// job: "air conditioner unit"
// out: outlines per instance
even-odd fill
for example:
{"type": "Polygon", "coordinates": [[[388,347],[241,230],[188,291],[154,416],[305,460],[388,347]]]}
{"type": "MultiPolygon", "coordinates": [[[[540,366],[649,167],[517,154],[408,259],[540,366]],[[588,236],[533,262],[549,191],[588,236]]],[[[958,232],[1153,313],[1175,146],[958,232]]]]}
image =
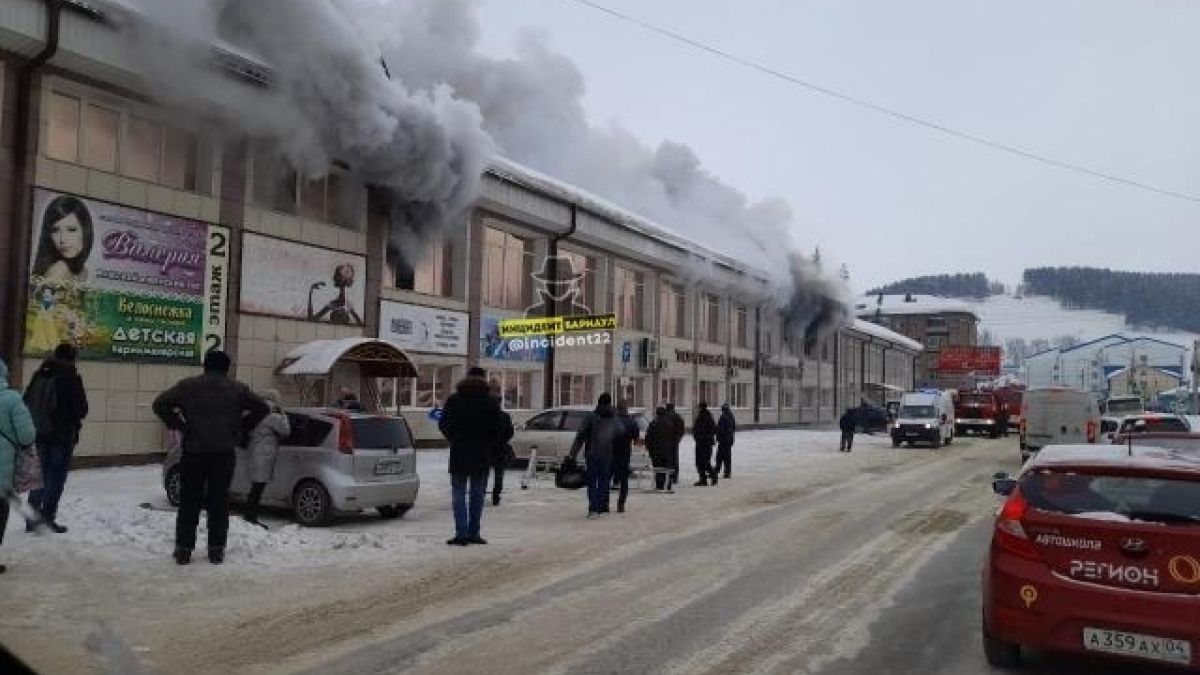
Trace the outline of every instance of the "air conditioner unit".
{"type": "Polygon", "coordinates": [[[653,338],[643,338],[641,342],[641,348],[639,362],[643,371],[653,371],[659,369],[659,343],[657,339],[653,338]]]}

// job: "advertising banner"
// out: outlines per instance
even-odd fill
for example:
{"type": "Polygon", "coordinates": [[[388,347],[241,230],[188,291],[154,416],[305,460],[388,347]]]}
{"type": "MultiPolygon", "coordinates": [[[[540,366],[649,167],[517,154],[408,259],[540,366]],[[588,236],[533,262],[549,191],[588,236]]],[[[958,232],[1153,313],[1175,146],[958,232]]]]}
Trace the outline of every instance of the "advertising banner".
{"type": "Polygon", "coordinates": [[[247,232],[243,238],[240,299],[240,310],[247,313],[337,325],[362,326],[365,301],[365,256],[317,247],[247,232]]]}
{"type": "Polygon", "coordinates": [[[1001,356],[1002,352],[1001,347],[943,346],[939,351],[936,371],[940,373],[949,374],[966,374],[974,372],[979,375],[999,375],[1001,366],[1001,356]]]}
{"type": "Polygon", "coordinates": [[[501,336],[500,324],[505,319],[492,315],[484,315],[481,320],[480,333],[480,356],[486,358],[509,361],[542,362],[546,361],[547,349],[540,341],[523,338],[506,338],[501,336]]]}
{"type": "Polygon", "coordinates": [[[462,312],[384,300],[381,305],[379,338],[389,341],[406,351],[458,355],[467,355],[467,347],[469,323],[469,314],[462,312]]]}
{"type": "Polygon", "coordinates": [[[168,363],[198,363],[207,350],[222,347],[225,333],[226,287],[229,258],[229,233],[226,228],[193,220],[159,214],[37,188],[34,194],[32,255],[24,353],[33,358],[47,357],[60,342],[70,342],[78,348],[81,359],[168,363]]]}

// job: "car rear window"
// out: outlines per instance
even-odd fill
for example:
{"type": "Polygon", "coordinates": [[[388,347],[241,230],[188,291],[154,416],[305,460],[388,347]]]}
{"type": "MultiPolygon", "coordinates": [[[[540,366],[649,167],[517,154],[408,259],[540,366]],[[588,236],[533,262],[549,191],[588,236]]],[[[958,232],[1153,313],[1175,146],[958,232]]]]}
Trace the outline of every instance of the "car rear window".
{"type": "Polygon", "coordinates": [[[1127,519],[1175,524],[1180,523],[1200,523],[1200,482],[1187,480],[1132,476],[1120,476],[1053,471],[1038,471],[1026,476],[1021,483],[1021,492],[1032,508],[1051,513],[1127,519]]]}
{"type": "Polygon", "coordinates": [[[1180,418],[1170,417],[1164,417],[1162,418],[1143,418],[1127,420],[1123,423],[1122,432],[1132,432],[1136,433],[1145,432],[1184,432],[1189,431],[1188,425],[1180,418]]]}
{"type": "Polygon", "coordinates": [[[351,421],[353,429],[355,447],[361,449],[391,449],[412,447],[411,435],[405,422],[402,418],[390,417],[373,417],[369,418],[356,418],[351,421]]]}
{"type": "Polygon", "coordinates": [[[330,422],[305,415],[293,413],[287,413],[291,432],[281,445],[297,447],[319,447],[323,445],[333,427],[330,422]]]}

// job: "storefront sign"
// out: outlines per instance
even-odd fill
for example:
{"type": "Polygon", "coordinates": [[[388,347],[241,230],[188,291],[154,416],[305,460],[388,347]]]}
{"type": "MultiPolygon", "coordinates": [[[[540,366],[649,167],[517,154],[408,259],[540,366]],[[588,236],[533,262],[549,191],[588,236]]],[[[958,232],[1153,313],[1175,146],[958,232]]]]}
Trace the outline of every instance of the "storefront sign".
{"type": "Polygon", "coordinates": [[[942,346],[938,353],[937,371],[946,374],[964,374],[974,372],[980,375],[1000,375],[1001,351],[1000,347],[942,346]]]}
{"type": "Polygon", "coordinates": [[[381,304],[379,337],[395,344],[403,350],[417,352],[459,355],[466,355],[469,323],[469,314],[462,312],[384,300],[381,304]]]}
{"type": "Polygon", "coordinates": [[[606,315],[562,316],[543,318],[507,319],[500,321],[499,328],[501,337],[509,338],[514,337],[541,336],[593,331],[612,331],[616,329],[617,323],[615,313],[606,315]]]}
{"type": "Polygon", "coordinates": [[[677,362],[685,364],[696,364],[702,366],[706,366],[721,367],[725,365],[726,359],[724,354],[712,354],[676,349],[675,356],[677,362]]]}
{"type": "Polygon", "coordinates": [[[230,232],[225,227],[120,206],[38,188],[34,194],[34,219],[29,301],[26,314],[25,355],[36,358],[47,356],[60,341],[77,345],[81,359],[171,363],[198,363],[206,350],[223,347],[230,232]]]}
{"type": "Polygon", "coordinates": [[[321,248],[250,233],[243,237],[241,277],[240,308],[243,312],[298,320],[349,326],[363,326],[362,312],[365,302],[365,256],[321,248]]]}

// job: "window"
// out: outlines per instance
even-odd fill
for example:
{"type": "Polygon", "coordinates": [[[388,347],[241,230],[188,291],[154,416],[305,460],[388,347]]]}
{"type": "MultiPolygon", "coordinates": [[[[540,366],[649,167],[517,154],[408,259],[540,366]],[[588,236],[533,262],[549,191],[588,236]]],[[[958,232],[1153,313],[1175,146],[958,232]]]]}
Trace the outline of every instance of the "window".
{"type": "Polygon", "coordinates": [[[556,271],[559,279],[572,272],[584,275],[579,283],[579,293],[576,297],[574,303],[568,302],[558,302],[556,306],[562,316],[584,315],[583,309],[576,308],[578,304],[590,310],[594,309],[595,291],[595,265],[592,259],[583,254],[561,249],[560,254],[570,260],[569,266],[556,271]]]}
{"type": "Polygon", "coordinates": [[[120,117],[117,112],[94,104],[88,104],[85,109],[83,129],[83,148],[82,163],[92,168],[115,173],[117,166],[118,129],[120,117]]]}
{"type": "Polygon", "coordinates": [[[163,145],[163,136],[161,126],[137,116],[128,116],[124,149],[121,155],[121,173],[129,177],[150,182],[157,182],[160,175],[160,168],[159,164],[163,145]]]}
{"type": "Polygon", "coordinates": [[[946,345],[948,342],[948,337],[939,335],[930,335],[926,337],[926,343],[928,347],[940,347],[946,345]]]}
{"type": "Polygon", "coordinates": [[[732,408],[750,408],[752,404],[751,395],[751,384],[742,382],[740,383],[732,383],[729,387],[730,394],[728,402],[732,408]]]}
{"type": "Polygon", "coordinates": [[[525,429],[533,431],[557,431],[560,427],[563,416],[563,411],[553,411],[540,414],[530,419],[526,424],[525,429]]]}
{"type": "Polygon", "coordinates": [[[947,321],[945,317],[927,317],[926,322],[926,327],[927,333],[931,333],[948,334],[949,328],[947,321]]]}
{"type": "Polygon", "coordinates": [[[644,405],[645,377],[629,377],[625,385],[620,385],[615,389],[618,393],[617,397],[626,401],[629,407],[639,407],[644,405]]]}
{"type": "Polygon", "coordinates": [[[666,337],[683,338],[689,337],[686,319],[686,309],[687,295],[685,289],[681,286],[668,283],[663,283],[660,290],[660,326],[661,334],[666,337]]]}
{"type": "Polygon", "coordinates": [[[181,190],[195,191],[197,182],[197,143],[195,135],[184,131],[168,128],[165,134],[165,138],[161,177],[161,183],[166,186],[181,190]]]}
{"type": "Polygon", "coordinates": [[[595,383],[598,376],[563,373],[556,378],[556,389],[555,393],[556,405],[560,406],[573,405],[592,405],[595,401],[595,383]]]}
{"type": "Polygon", "coordinates": [[[644,285],[643,274],[617,265],[615,269],[615,298],[618,326],[632,330],[644,330],[644,325],[644,301],[644,285]]]}
{"type": "Polygon", "coordinates": [[[812,386],[802,387],[801,396],[802,406],[806,408],[813,408],[817,403],[817,388],[812,386]]]}
{"type": "Polygon", "coordinates": [[[254,154],[252,172],[252,200],[256,205],[276,211],[355,230],[359,229],[362,217],[362,189],[339,168],[331,168],[326,175],[314,178],[299,175],[286,160],[266,146],[260,146],[254,154]]]}
{"type": "Polygon", "coordinates": [[[762,385],[760,392],[761,399],[760,402],[761,407],[766,408],[774,408],[776,404],[775,401],[776,385],[762,385]]]}
{"type": "Polygon", "coordinates": [[[48,114],[47,143],[47,156],[52,159],[75,163],[79,161],[79,139],[81,116],[79,99],[54,92],[50,98],[48,114]]]}
{"type": "Polygon", "coordinates": [[[782,408],[793,409],[797,407],[797,401],[795,388],[790,387],[784,387],[781,389],[782,403],[782,408]]]}
{"type": "Polygon", "coordinates": [[[456,370],[454,366],[443,366],[425,365],[418,368],[418,377],[414,379],[406,379],[401,381],[397,396],[397,405],[420,408],[431,408],[443,404],[453,390],[456,382],[456,370]]]}
{"type": "Polygon", "coordinates": [[[533,373],[528,371],[502,370],[493,370],[489,372],[489,380],[500,389],[502,397],[502,406],[507,409],[522,410],[532,409],[533,387],[533,373]]]}
{"type": "Polygon", "coordinates": [[[736,347],[744,349],[749,348],[748,329],[748,315],[746,307],[742,306],[738,306],[733,313],[733,321],[734,343],[736,347]]]}
{"type": "Polygon", "coordinates": [[[763,353],[771,355],[775,354],[774,347],[774,337],[773,332],[769,329],[764,329],[761,334],[761,346],[763,353]]]}
{"type": "Polygon", "coordinates": [[[710,407],[714,407],[721,402],[720,396],[722,387],[720,382],[714,381],[700,381],[699,402],[707,403],[710,407]]]}
{"type": "Polygon", "coordinates": [[[682,379],[662,379],[660,382],[660,399],[662,403],[672,403],[681,408],[688,407],[688,403],[686,391],[686,380],[682,379]]]}
{"type": "Polygon", "coordinates": [[[720,342],[720,301],[717,296],[710,294],[702,294],[700,302],[700,314],[699,325],[701,333],[701,340],[714,343],[720,342]]]}
{"type": "Polygon", "coordinates": [[[527,257],[529,245],[525,240],[497,229],[487,227],[484,238],[483,299],[484,306],[516,310],[525,310],[529,305],[530,297],[526,280],[528,276],[528,262],[527,257]]]}
{"type": "Polygon", "coordinates": [[[387,256],[388,279],[394,288],[413,291],[417,293],[442,297],[452,297],[454,293],[453,284],[453,248],[451,243],[439,240],[428,246],[415,266],[409,264],[396,249],[388,248],[387,256]]]}

